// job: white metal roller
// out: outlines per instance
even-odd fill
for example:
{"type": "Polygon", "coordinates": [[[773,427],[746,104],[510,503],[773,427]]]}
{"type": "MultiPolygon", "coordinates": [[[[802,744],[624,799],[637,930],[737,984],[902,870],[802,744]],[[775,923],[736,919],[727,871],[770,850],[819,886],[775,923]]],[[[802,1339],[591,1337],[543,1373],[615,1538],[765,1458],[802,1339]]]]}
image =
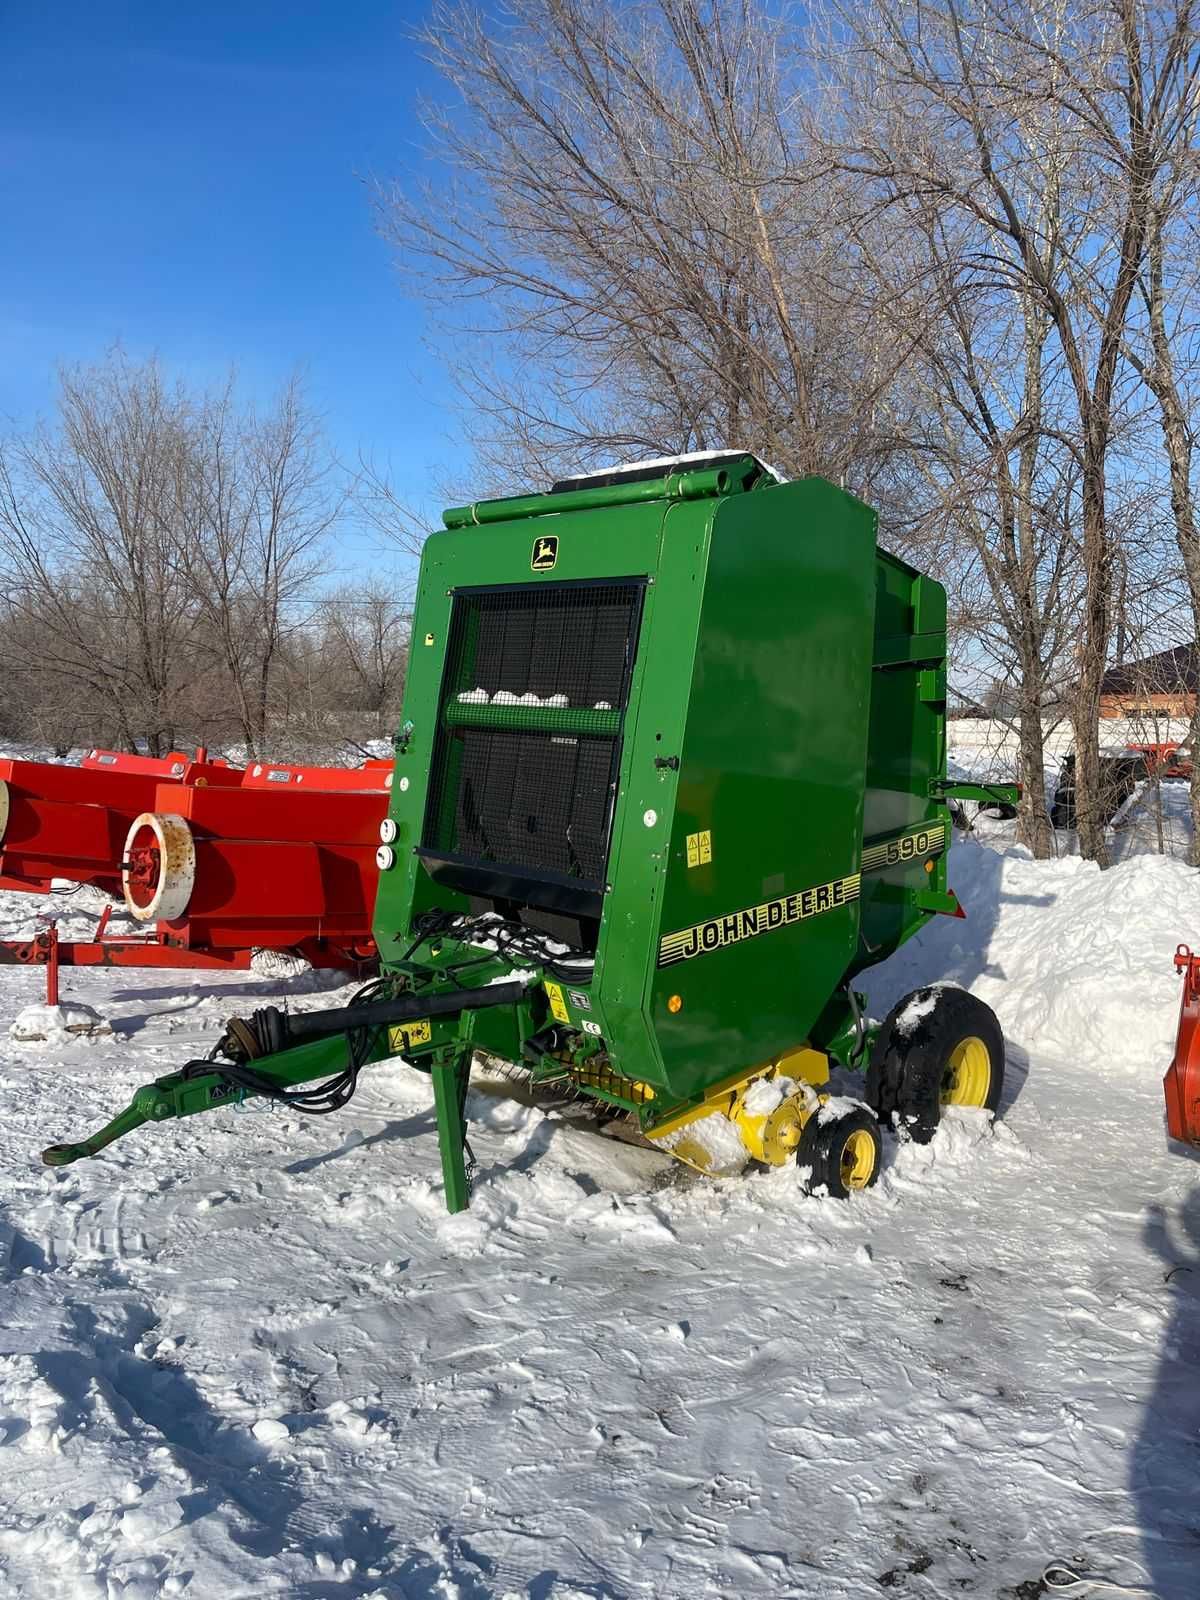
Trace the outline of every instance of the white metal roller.
{"type": "Polygon", "coordinates": [[[196,860],[194,843],[187,820],[174,814],[144,813],[135,819],[126,838],[122,869],[122,883],[125,902],[132,915],[141,922],[176,919],[185,913],[194,887],[196,860]],[[157,882],[149,899],[139,902],[131,882],[130,853],[136,843],[151,844],[147,831],[157,845],[159,858],[157,882]]]}

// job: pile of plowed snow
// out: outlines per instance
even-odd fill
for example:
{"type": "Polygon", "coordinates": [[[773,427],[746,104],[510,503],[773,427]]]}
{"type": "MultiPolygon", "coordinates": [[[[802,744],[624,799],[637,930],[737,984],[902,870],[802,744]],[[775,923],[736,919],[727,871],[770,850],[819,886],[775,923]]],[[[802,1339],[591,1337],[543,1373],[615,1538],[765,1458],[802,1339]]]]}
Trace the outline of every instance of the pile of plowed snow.
{"type": "Polygon", "coordinates": [[[1178,1016],[1179,981],[1171,959],[1179,942],[1200,946],[1200,876],[1181,861],[1167,856],[1138,855],[1106,871],[1075,856],[1039,862],[1019,847],[997,851],[968,839],[955,842],[950,858],[950,881],[967,915],[964,919],[937,917],[912,944],[862,980],[878,1015],[903,993],[926,981],[946,978],[972,990],[996,1010],[1008,1038],[1027,1050],[1090,1061],[1099,1072],[1142,1071],[1147,1052],[1168,1059],[1178,1016]]]}

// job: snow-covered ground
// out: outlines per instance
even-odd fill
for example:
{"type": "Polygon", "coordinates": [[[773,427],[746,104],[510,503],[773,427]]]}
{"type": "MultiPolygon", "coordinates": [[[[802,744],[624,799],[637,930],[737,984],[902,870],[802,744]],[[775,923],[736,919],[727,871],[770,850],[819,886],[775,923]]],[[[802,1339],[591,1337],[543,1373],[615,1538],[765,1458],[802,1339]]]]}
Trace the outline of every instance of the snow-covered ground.
{"type": "MultiPolygon", "coordinates": [[[[875,1594],[1031,1600],[1053,1555],[1173,1600],[1200,1596],[1200,1165],[1164,1142],[1159,1078],[1169,1057],[1180,996],[1170,957],[1178,940],[1200,941],[1200,879],[1178,860],[1141,855],[1104,874],[1072,857],[1041,864],[967,840],[953,847],[950,872],[969,919],[941,919],[868,982],[874,1013],[929,978],[956,978],[997,1008],[1011,1045],[1003,1119],[954,1114],[929,1148],[889,1140],[879,1187],[844,1204],[802,1197],[787,1169],[709,1183],[653,1154],[481,1089],[471,1094],[472,1140],[480,1165],[472,1211],[451,1219],[442,1210],[431,1108],[423,1079],[401,1066],[371,1069],[352,1108],[334,1119],[232,1110],[138,1131],[101,1158],[54,1174],[38,1165],[39,1147],[92,1130],[142,1082],[209,1048],[223,1017],[288,994],[278,978],[128,972],[66,973],[65,990],[111,1019],[112,1038],[28,1048],[0,1044],[0,1205],[0,1593],[5,1599],[392,1600],[653,1600],[777,1596],[854,1600],[875,1594]]],[[[0,1017],[40,997],[38,973],[0,969],[0,1017]]],[[[0,895],[0,932],[28,930],[38,902],[0,895]]],[[[85,895],[59,903],[76,930],[87,926],[85,895]]],[[[291,992],[294,1006],[337,998],[291,992]]]]}

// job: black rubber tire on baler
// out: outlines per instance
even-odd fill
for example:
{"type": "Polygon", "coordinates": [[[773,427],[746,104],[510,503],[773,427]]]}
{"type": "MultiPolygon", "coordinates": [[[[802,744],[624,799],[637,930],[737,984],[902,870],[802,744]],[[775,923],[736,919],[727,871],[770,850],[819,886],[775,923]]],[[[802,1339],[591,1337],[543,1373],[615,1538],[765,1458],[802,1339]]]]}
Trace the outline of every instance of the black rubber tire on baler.
{"type": "Polygon", "coordinates": [[[997,1017],[985,1003],[963,989],[941,986],[913,991],[891,1010],[877,1036],[867,1071],[864,1097],[885,1125],[893,1123],[910,1134],[915,1143],[928,1143],[936,1132],[945,1102],[976,1106],[997,1113],[1003,1089],[1005,1062],[1004,1038],[997,1017]],[[985,1082],[978,1050],[969,1050],[968,1057],[976,1062],[967,1092],[961,1096],[948,1081],[948,1075],[966,1069],[952,1065],[956,1053],[980,1045],[987,1055],[985,1082]],[[930,1002],[933,1006],[916,1020],[910,1031],[901,1032],[896,1025],[910,1005],[930,1002]]]}
{"type": "Polygon", "coordinates": [[[821,1113],[813,1114],[805,1124],[796,1153],[797,1166],[805,1192],[812,1193],[824,1188],[831,1197],[845,1200],[851,1191],[871,1187],[876,1181],[880,1172],[882,1147],[877,1118],[862,1104],[821,1121],[821,1113]]]}

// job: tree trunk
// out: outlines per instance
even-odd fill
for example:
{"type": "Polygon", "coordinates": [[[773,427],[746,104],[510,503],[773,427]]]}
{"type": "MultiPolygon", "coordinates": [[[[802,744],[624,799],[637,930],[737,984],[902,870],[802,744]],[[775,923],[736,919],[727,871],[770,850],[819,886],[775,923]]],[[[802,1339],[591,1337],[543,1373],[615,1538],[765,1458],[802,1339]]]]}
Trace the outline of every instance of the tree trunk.
{"type": "MultiPolygon", "coordinates": [[[[1140,371],[1158,402],[1161,428],[1169,472],[1171,506],[1177,543],[1188,587],[1193,618],[1193,636],[1200,653],[1200,535],[1191,475],[1192,443],[1186,410],[1177,384],[1175,362],[1165,314],[1163,216],[1160,208],[1156,208],[1149,231],[1147,288],[1146,293],[1150,324],[1152,361],[1140,371]]],[[[1200,867],[1200,695],[1192,713],[1190,732],[1193,768],[1190,792],[1192,831],[1189,862],[1200,867]]]]}
{"type": "Polygon", "coordinates": [[[1076,754],[1075,779],[1076,824],[1081,855],[1104,866],[1109,865],[1101,789],[1099,723],[1100,687],[1105,663],[1091,660],[1082,668],[1071,712],[1076,754]]]}
{"type": "Polygon", "coordinates": [[[1018,815],[1018,839],[1039,859],[1047,859],[1055,853],[1055,837],[1046,806],[1044,739],[1040,688],[1035,674],[1024,673],[1019,690],[1019,780],[1023,789],[1018,815]]]}

